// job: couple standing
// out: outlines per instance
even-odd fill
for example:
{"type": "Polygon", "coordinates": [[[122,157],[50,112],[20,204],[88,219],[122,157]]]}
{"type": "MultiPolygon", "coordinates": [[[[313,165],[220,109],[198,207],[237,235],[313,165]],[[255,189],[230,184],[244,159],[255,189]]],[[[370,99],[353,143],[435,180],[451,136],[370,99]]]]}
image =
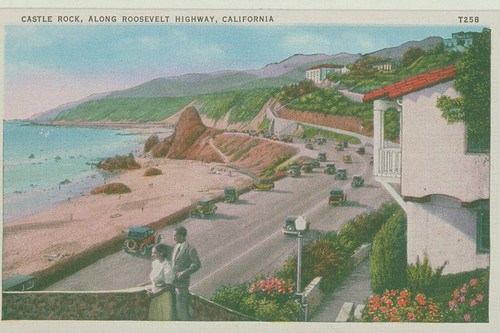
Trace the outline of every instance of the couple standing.
{"type": "Polygon", "coordinates": [[[152,284],[153,292],[157,291],[167,284],[171,284],[175,287],[177,320],[186,321],[190,320],[189,312],[188,308],[189,304],[189,293],[190,275],[202,267],[195,248],[186,241],[187,235],[187,230],[181,226],[174,230],[174,239],[176,244],[170,256],[170,251],[169,247],[163,244],[159,244],[154,247],[152,253],[154,260],[152,264],[152,270],[150,277],[152,284]]]}

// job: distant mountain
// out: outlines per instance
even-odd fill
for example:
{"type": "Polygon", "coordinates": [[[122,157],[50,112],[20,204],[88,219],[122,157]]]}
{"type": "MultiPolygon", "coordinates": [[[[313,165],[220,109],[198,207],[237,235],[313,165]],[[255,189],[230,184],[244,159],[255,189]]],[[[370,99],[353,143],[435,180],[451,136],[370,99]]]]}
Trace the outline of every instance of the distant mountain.
{"type": "Polygon", "coordinates": [[[227,73],[205,74],[189,74],[178,77],[164,78],[159,78],[125,90],[115,92],[107,96],[107,98],[122,98],[145,97],[176,97],[200,94],[208,94],[227,90],[243,83],[252,81],[257,79],[257,76],[242,72],[225,72],[227,73]]]}
{"type": "MultiPolygon", "coordinates": [[[[353,63],[362,58],[360,54],[339,53],[335,55],[319,54],[297,54],[279,62],[269,64],[260,69],[253,69],[241,71],[225,70],[209,73],[192,73],[179,76],[155,79],[125,90],[92,95],[78,101],[65,104],[51,110],[32,116],[29,120],[40,122],[49,122],[55,119],[60,112],[76,107],[83,103],[105,98],[111,98],[115,99],[140,97],[144,98],[157,97],[179,97],[203,94],[208,94],[226,91],[236,91],[256,88],[275,87],[279,88],[285,85],[298,82],[305,79],[305,71],[311,67],[323,64],[338,64],[343,65],[353,63]]],[[[364,55],[368,55],[387,58],[401,58],[406,51],[413,47],[420,47],[426,50],[431,49],[443,40],[441,37],[430,37],[420,41],[411,41],[396,47],[388,48],[364,55]]]]}
{"type": "Polygon", "coordinates": [[[439,37],[429,37],[421,41],[410,41],[400,45],[396,47],[387,48],[377,51],[363,55],[364,56],[369,56],[387,58],[402,58],[405,52],[406,52],[412,48],[419,47],[426,51],[431,49],[435,47],[435,46],[443,41],[443,38],[439,37]]]}
{"type": "Polygon", "coordinates": [[[99,100],[107,97],[107,96],[113,92],[108,92],[104,93],[99,93],[90,95],[80,100],[74,102],[70,102],[62,105],[53,109],[32,115],[29,119],[26,119],[34,122],[38,122],[43,123],[50,122],[56,119],[57,116],[62,112],[66,110],[71,109],[86,102],[99,100]]]}
{"type": "Polygon", "coordinates": [[[280,76],[297,68],[308,64],[317,63],[334,63],[342,65],[353,62],[360,56],[345,53],[341,53],[336,55],[316,54],[311,55],[297,54],[290,57],[280,62],[269,64],[260,69],[254,70],[247,70],[246,72],[262,78],[267,77],[275,77],[280,76]]]}

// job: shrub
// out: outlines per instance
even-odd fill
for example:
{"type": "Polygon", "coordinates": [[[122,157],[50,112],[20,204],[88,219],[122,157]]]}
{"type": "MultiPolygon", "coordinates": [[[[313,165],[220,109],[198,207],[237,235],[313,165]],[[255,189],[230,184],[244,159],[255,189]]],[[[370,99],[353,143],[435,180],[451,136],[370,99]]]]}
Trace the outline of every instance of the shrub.
{"type": "Polygon", "coordinates": [[[436,269],[434,273],[432,268],[429,264],[427,256],[424,256],[423,262],[424,263],[420,264],[420,260],[418,256],[415,265],[408,265],[407,270],[407,288],[413,292],[417,292],[429,295],[434,294],[440,278],[445,267],[446,263],[436,269]]]}
{"type": "Polygon", "coordinates": [[[91,194],[97,194],[101,193],[110,194],[115,194],[130,193],[131,189],[127,186],[121,183],[112,183],[110,184],[106,184],[95,188],[91,190],[91,194]]]}
{"type": "Polygon", "coordinates": [[[421,294],[413,294],[405,289],[400,292],[397,290],[385,291],[382,296],[373,296],[369,298],[362,315],[362,321],[367,322],[439,322],[443,320],[443,315],[435,303],[427,299],[425,295],[421,294]]]}
{"type": "Polygon", "coordinates": [[[249,291],[249,286],[246,284],[241,284],[234,286],[230,286],[224,287],[220,289],[212,296],[212,300],[217,303],[231,309],[239,312],[243,312],[242,310],[243,302],[248,295],[249,291]]]}
{"type": "Polygon", "coordinates": [[[392,288],[398,289],[403,288],[406,284],[406,268],[407,264],[406,247],[406,219],[403,211],[399,211],[394,214],[382,227],[374,238],[370,261],[370,270],[372,290],[376,293],[382,293],[384,290],[392,288]]]}
{"type": "Polygon", "coordinates": [[[161,175],[162,173],[163,172],[159,169],[155,168],[150,168],[146,170],[144,176],[150,176],[161,175]]]}
{"type": "Polygon", "coordinates": [[[380,229],[383,224],[396,212],[402,210],[396,202],[392,201],[391,202],[384,204],[379,210],[369,213],[362,214],[344,225],[339,233],[339,237],[348,239],[352,242],[353,250],[366,243],[372,242],[375,235],[380,229]]]}
{"type": "Polygon", "coordinates": [[[483,277],[471,279],[468,283],[464,283],[460,289],[455,289],[452,299],[449,302],[449,312],[447,316],[447,321],[456,322],[488,322],[488,282],[487,278],[483,276],[483,277]]]}
{"type": "Polygon", "coordinates": [[[252,284],[242,284],[234,286],[225,287],[219,290],[212,296],[212,300],[217,303],[251,317],[265,321],[296,321],[299,313],[299,304],[294,300],[295,296],[292,282],[273,277],[268,279],[259,280],[252,284]]]}

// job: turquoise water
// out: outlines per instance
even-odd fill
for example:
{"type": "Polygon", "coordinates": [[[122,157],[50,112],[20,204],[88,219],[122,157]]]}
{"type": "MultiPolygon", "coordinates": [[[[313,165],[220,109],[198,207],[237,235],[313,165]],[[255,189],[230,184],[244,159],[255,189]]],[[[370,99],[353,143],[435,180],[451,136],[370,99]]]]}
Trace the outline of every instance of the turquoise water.
{"type": "Polygon", "coordinates": [[[94,165],[101,159],[118,155],[127,155],[132,152],[135,156],[142,151],[142,146],[146,139],[145,135],[137,135],[117,130],[33,125],[25,122],[3,122],[3,179],[4,201],[4,220],[8,221],[38,210],[67,199],[84,193],[94,186],[102,184],[105,174],[94,169],[94,165]],[[22,210],[30,210],[23,214],[22,210]]]}

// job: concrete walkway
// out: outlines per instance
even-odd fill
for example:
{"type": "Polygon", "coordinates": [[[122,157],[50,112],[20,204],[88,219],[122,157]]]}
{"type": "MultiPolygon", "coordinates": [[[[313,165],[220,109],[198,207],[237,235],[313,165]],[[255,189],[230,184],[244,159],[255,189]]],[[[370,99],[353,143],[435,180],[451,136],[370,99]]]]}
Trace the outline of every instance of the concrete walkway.
{"type": "Polygon", "coordinates": [[[344,280],[341,285],[337,287],[334,291],[326,295],[318,310],[311,317],[310,322],[334,322],[344,302],[353,302],[354,305],[362,303],[371,295],[369,263],[369,259],[366,259],[353,270],[344,280]]]}

